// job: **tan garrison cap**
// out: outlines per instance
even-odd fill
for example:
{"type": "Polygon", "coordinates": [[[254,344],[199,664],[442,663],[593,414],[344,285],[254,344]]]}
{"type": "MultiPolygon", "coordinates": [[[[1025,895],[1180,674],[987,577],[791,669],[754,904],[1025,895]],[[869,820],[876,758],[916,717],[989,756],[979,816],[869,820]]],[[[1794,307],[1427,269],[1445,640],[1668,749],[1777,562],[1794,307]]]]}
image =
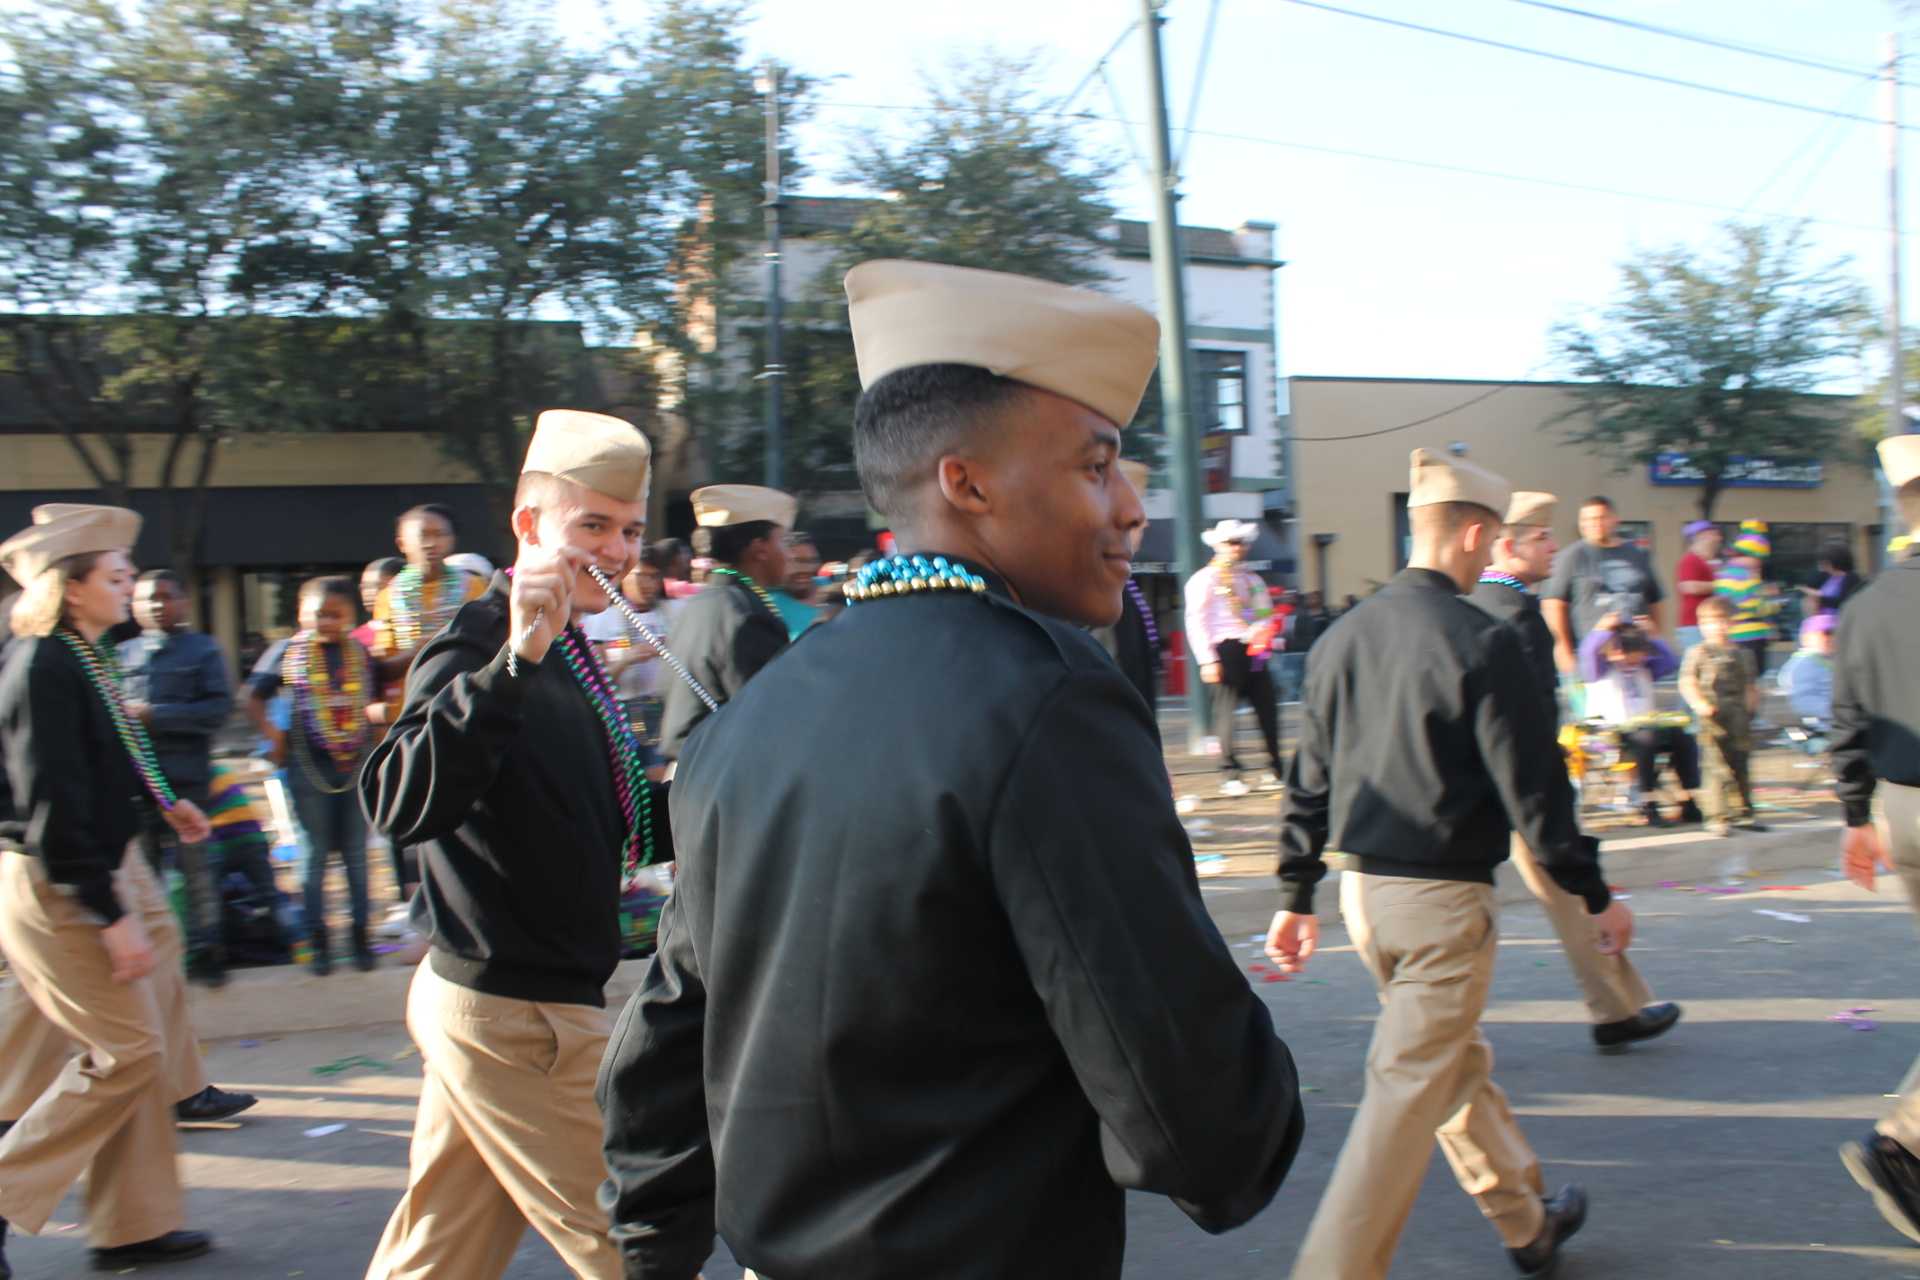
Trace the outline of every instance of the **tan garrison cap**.
{"type": "Polygon", "coordinates": [[[1150,469],[1146,464],[1127,459],[1118,461],[1118,466],[1139,495],[1145,496],[1150,482],[1150,469]]]}
{"type": "Polygon", "coordinates": [[[576,410],[553,409],[539,413],[522,472],[540,472],[565,478],[603,495],[624,502],[646,502],[649,493],[651,448],[645,436],[627,421],[611,416],[576,410]]]}
{"type": "Polygon", "coordinates": [[[1527,526],[1551,526],[1557,506],[1557,498],[1554,494],[1536,491],[1515,491],[1506,510],[1505,521],[1506,525],[1527,526]]]}
{"type": "Polygon", "coordinates": [[[1147,311],[1100,292],[998,272],[903,260],[875,260],[856,265],[844,278],[861,385],[867,388],[889,373],[912,366],[941,363],[971,365],[1061,395],[1091,409],[1123,428],[1135,414],[1157,359],[1159,324],[1147,311]]]}
{"type": "Polygon", "coordinates": [[[1885,438],[1878,445],[1879,459],[1891,488],[1897,492],[1920,480],[1920,434],[1909,433],[1885,438]]]}
{"type": "Polygon", "coordinates": [[[691,500],[698,526],[720,527],[766,520],[791,530],[797,514],[797,499],[781,491],[754,485],[724,484],[705,487],[692,492],[691,500]]]}
{"type": "Polygon", "coordinates": [[[137,538],[142,518],[134,511],[118,507],[62,503],[42,505],[33,509],[31,526],[0,543],[0,563],[23,588],[50,565],[69,556],[115,550],[130,550],[137,538]]]}
{"type": "Polygon", "coordinates": [[[1411,453],[1408,508],[1455,502],[1470,503],[1500,514],[1507,511],[1511,495],[1510,487],[1504,479],[1492,472],[1462,460],[1451,458],[1421,447],[1411,453]]]}

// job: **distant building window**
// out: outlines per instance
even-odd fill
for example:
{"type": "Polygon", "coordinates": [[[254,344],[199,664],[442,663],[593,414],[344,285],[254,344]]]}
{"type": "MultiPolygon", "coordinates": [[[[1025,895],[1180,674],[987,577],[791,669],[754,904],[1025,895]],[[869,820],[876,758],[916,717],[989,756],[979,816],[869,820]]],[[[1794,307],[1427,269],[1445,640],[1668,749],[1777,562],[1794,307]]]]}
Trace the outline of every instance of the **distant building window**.
{"type": "Polygon", "coordinates": [[[1237,350],[1199,350],[1194,353],[1196,371],[1200,382],[1200,402],[1205,419],[1201,425],[1203,432],[1244,433],[1247,428],[1246,405],[1246,354],[1237,350]]]}

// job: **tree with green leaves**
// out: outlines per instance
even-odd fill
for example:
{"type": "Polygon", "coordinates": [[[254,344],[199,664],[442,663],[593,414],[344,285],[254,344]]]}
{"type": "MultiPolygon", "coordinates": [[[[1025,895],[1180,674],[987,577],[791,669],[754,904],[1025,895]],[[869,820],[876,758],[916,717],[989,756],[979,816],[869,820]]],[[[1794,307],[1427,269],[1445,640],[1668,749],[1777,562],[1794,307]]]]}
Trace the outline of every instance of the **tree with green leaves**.
{"type": "MultiPolygon", "coordinates": [[[[1035,57],[988,54],[928,81],[925,109],[914,111],[898,135],[875,129],[856,136],[836,179],[877,195],[861,204],[850,226],[824,233],[834,255],[788,312],[783,333],[789,485],[802,492],[855,489],[850,426],[858,384],[840,279],[855,262],[882,257],[918,259],[1011,272],[1080,285],[1102,282],[1114,208],[1106,195],[1117,172],[1113,159],[1088,147],[1083,131],[1027,86],[1035,82],[1035,57]]],[[[758,368],[763,358],[758,280],[733,277],[718,303],[741,341],[716,353],[708,393],[689,402],[718,471],[732,479],[758,475],[764,447],[758,388],[738,375],[758,368]]]]}
{"type": "Polygon", "coordinates": [[[1859,354],[1872,326],[1867,295],[1843,262],[1809,266],[1800,231],[1738,223],[1727,226],[1725,243],[1710,257],[1680,247],[1651,252],[1623,265],[1620,290],[1595,323],[1563,322],[1552,331],[1557,355],[1577,385],[1578,407],[1547,424],[1620,465],[1651,464],[1663,453],[1681,453],[1703,476],[1698,511],[1709,519],[1738,458],[1816,459],[1832,455],[1850,431],[1846,417],[1822,408],[1805,398],[1859,354]]]}

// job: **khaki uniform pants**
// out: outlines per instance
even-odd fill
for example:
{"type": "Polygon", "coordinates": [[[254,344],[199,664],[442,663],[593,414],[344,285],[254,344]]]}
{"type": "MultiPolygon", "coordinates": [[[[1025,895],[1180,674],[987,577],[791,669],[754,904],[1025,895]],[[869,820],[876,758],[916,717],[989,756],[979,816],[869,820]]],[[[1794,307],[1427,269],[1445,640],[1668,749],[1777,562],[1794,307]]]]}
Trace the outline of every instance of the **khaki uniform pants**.
{"type": "Polygon", "coordinates": [[[602,1158],[603,1126],[593,1087],[611,1029],[605,1010],[583,1005],[539,1003],[484,994],[450,983],[433,972],[430,959],[418,967],[409,995],[406,1024],[423,1058],[424,1075],[411,1146],[409,1184],[386,1229],[367,1273],[368,1280],[498,1280],[530,1222],[574,1273],[585,1280],[619,1280],[623,1265],[608,1236],[609,1221],[597,1202],[597,1190],[608,1175],[602,1158]]]}
{"type": "Polygon", "coordinates": [[[1610,957],[1599,952],[1596,931],[1584,900],[1566,891],[1554,880],[1517,832],[1511,839],[1511,857],[1516,870],[1532,894],[1544,908],[1585,999],[1591,1020],[1597,1025],[1631,1019],[1654,1000],[1651,991],[1625,953],[1610,957]]]}
{"type": "Polygon", "coordinates": [[[1494,891],[1488,885],[1375,876],[1345,870],[1341,875],[1341,909],[1357,951],[1380,989],[1382,1007],[1367,1059],[1364,1097],[1301,1249],[1292,1280],[1380,1280],[1385,1277],[1429,1163],[1429,1144],[1438,1139],[1463,1189],[1474,1197],[1510,1249],[1533,1242],[1544,1225],[1543,1184],[1536,1158],[1514,1120],[1503,1092],[1491,1081],[1492,1050],[1478,1028],[1494,967],[1497,933],[1494,891]]]}
{"type": "Polygon", "coordinates": [[[19,852],[0,853],[0,943],[27,998],[60,1035],[80,1046],[0,1142],[0,1214],[31,1233],[41,1230],[75,1180],[86,1173],[89,1234],[94,1247],[112,1247],[153,1238],[184,1225],[184,1196],[176,1164],[174,1122],[166,1065],[165,1027],[185,1020],[180,931],[137,844],[125,851],[115,882],[121,904],[144,922],[156,958],[154,974],[131,983],[115,982],[97,922],[70,897],[48,881],[38,859],[19,852]]]}
{"type": "MultiPolygon", "coordinates": [[[[1901,879],[1916,913],[1920,913],[1920,788],[1881,783],[1878,788],[1877,819],[1890,859],[1901,879]]],[[[1907,1076],[1908,1084],[1892,1110],[1877,1126],[1878,1132],[1897,1141],[1911,1153],[1920,1157],[1920,1061],[1907,1076]]]]}

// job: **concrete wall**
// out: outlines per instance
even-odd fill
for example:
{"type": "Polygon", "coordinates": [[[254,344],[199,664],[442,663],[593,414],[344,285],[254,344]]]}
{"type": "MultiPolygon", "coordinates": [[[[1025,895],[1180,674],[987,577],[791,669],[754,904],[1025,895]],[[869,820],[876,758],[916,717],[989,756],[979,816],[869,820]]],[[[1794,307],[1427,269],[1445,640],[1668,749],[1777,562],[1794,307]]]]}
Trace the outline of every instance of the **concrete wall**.
{"type": "MultiPolygon", "coordinates": [[[[383,432],[375,433],[280,433],[236,436],[220,446],[211,488],[431,483],[478,483],[480,479],[471,469],[449,458],[428,433],[383,432]]],[[[0,437],[0,489],[16,491],[92,488],[94,482],[63,437],[56,435],[12,435],[0,437]]],[[[168,435],[134,437],[133,487],[148,488],[158,484],[168,435]]],[[[198,455],[190,452],[177,473],[188,478],[198,455]]]]}
{"type": "MultiPolygon", "coordinates": [[[[1444,450],[1456,442],[1466,445],[1466,457],[1505,476],[1517,488],[1553,491],[1563,499],[1554,531],[1562,546],[1575,539],[1576,504],[1587,495],[1607,494],[1625,520],[1653,522],[1652,559],[1669,591],[1673,566],[1683,551],[1682,526],[1698,517],[1698,488],[1654,486],[1644,465],[1621,471],[1583,447],[1565,442],[1561,429],[1547,425],[1575,402],[1565,384],[1523,383],[1498,390],[1500,383],[1377,379],[1292,378],[1288,385],[1297,469],[1295,545],[1300,549],[1302,580],[1313,587],[1314,533],[1337,533],[1338,541],[1328,549],[1328,589],[1333,595],[1360,594],[1395,571],[1395,495],[1407,490],[1408,455],[1416,446],[1444,450]],[[1430,418],[1420,425],[1359,439],[1328,441],[1317,438],[1358,435],[1430,418]]],[[[1758,519],[1781,522],[1843,522],[1853,525],[1855,553],[1863,565],[1872,562],[1867,528],[1879,521],[1877,480],[1863,468],[1829,460],[1820,487],[1812,489],[1728,489],[1719,497],[1713,517],[1720,520],[1758,519]]],[[[1843,413],[1851,398],[1821,397],[1843,413]]]]}

